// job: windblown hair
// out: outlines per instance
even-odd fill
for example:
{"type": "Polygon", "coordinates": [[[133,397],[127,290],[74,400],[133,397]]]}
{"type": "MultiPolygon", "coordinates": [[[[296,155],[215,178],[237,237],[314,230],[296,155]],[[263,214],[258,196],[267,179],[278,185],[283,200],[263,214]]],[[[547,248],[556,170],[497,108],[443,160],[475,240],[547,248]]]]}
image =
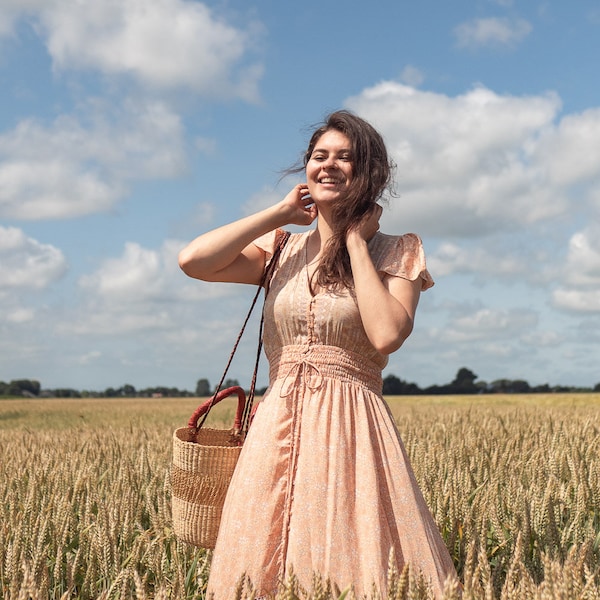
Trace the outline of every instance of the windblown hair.
{"type": "Polygon", "coordinates": [[[333,234],[326,246],[316,275],[316,285],[334,290],[354,287],[350,261],[345,242],[347,232],[372,210],[387,189],[391,188],[394,165],[389,157],[382,137],[369,123],[348,111],[340,110],[329,115],[321,126],[313,133],[304,156],[304,169],[307,164],[318,141],[325,132],[335,130],[347,136],[351,143],[352,178],[347,194],[332,206],[333,234]]]}

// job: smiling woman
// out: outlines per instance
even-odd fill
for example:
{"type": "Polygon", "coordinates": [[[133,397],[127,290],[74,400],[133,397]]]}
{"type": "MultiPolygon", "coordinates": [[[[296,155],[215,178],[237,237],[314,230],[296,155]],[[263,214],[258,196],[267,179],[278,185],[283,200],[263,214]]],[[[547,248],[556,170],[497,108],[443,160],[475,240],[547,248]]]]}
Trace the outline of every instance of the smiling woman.
{"type": "Polygon", "coordinates": [[[432,286],[420,239],[414,234],[392,236],[379,233],[380,199],[390,181],[391,167],[381,136],[368,123],[347,111],[334,112],[312,136],[304,160],[307,182],[295,186],[281,202],[265,210],[200,236],[179,254],[180,265],[188,275],[212,281],[257,283],[286,225],[318,225],[311,232],[291,235],[275,266],[265,303],[264,347],[270,364],[270,383],[247,436],[225,502],[207,592],[217,600],[231,598],[242,575],[248,576],[258,595],[270,595],[293,572],[304,589],[310,586],[314,573],[319,573],[340,589],[351,586],[357,596],[372,593],[373,586],[386,596],[389,568],[401,570],[407,565],[441,597],[445,585],[458,586],[453,563],[420,491],[395,423],[382,396],[382,372],[390,353],[398,349],[411,332],[420,292],[432,286]]]}

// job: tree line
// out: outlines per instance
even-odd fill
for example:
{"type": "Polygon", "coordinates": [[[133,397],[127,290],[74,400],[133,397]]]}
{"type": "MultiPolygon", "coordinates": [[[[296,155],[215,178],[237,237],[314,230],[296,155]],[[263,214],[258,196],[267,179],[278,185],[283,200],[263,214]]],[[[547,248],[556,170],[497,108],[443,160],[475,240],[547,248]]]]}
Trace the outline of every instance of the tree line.
{"type": "Polygon", "coordinates": [[[441,385],[434,385],[423,388],[414,383],[407,382],[393,375],[386,376],[383,381],[383,395],[443,395],[455,394],[459,395],[470,394],[499,394],[548,393],[580,393],[600,392],[600,382],[593,387],[580,387],[543,384],[533,386],[524,380],[497,379],[491,382],[477,381],[478,376],[466,367],[461,367],[452,382],[441,385]]]}
{"type": "MultiPolygon", "coordinates": [[[[392,374],[387,375],[383,380],[383,395],[411,395],[486,394],[559,393],[583,393],[600,392],[600,382],[593,387],[553,386],[546,384],[532,386],[525,380],[498,379],[491,382],[478,381],[478,376],[468,368],[461,366],[452,382],[441,385],[433,385],[422,388],[415,383],[408,382],[392,374]]],[[[117,388],[110,387],[102,391],[80,390],[69,388],[43,389],[39,381],[27,379],[12,380],[8,383],[0,381],[0,396],[9,397],[54,398],[92,398],[147,397],[207,397],[212,395],[215,389],[205,377],[198,380],[194,391],[183,390],[173,387],[156,386],[138,390],[132,385],[126,384],[117,388]]],[[[228,379],[223,383],[223,388],[240,385],[237,379],[228,379]]],[[[258,397],[263,394],[267,388],[256,389],[258,397]]]]}

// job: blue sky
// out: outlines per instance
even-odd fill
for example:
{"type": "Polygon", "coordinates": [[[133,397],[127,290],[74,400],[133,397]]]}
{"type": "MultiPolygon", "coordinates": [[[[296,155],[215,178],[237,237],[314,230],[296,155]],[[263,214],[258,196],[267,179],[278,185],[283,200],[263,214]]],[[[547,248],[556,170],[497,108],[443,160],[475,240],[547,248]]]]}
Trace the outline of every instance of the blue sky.
{"type": "MultiPolygon", "coordinates": [[[[382,230],[387,233],[417,232],[422,236],[436,286],[422,296],[414,334],[390,360],[387,372],[424,386],[449,382],[462,365],[474,370],[480,380],[525,379],[532,384],[594,385],[599,382],[598,345],[600,338],[600,105],[599,93],[600,3],[587,0],[577,2],[504,0],[343,3],[305,1],[293,5],[273,0],[210,2],[183,0],[0,0],[0,379],[37,378],[45,388],[68,387],[97,390],[128,383],[140,388],[164,384],[192,390],[201,376],[216,384],[252,294],[250,287],[200,283],[185,277],[177,267],[177,251],[201,232],[275,202],[298,180],[279,177],[302,154],[312,126],[331,110],[346,107],[371,121],[382,133],[397,164],[396,193],[383,213],[382,230]]],[[[229,374],[247,381],[254,348],[251,330],[229,374]]]]}

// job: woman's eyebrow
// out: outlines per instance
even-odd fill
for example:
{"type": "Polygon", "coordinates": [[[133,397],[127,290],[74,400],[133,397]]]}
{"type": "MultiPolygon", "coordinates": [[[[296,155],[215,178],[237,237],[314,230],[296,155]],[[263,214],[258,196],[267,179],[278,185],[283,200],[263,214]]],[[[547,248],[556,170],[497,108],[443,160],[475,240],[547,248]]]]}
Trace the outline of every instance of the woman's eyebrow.
{"type": "Polygon", "coordinates": [[[329,153],[331,152],[339,154],[344,153],[350,153],[352,149],[348,148],[343,148],[331,150],[325,148],[321,148],[315,147],[312,151],[312,153],[320,152],[329,153]]]}

